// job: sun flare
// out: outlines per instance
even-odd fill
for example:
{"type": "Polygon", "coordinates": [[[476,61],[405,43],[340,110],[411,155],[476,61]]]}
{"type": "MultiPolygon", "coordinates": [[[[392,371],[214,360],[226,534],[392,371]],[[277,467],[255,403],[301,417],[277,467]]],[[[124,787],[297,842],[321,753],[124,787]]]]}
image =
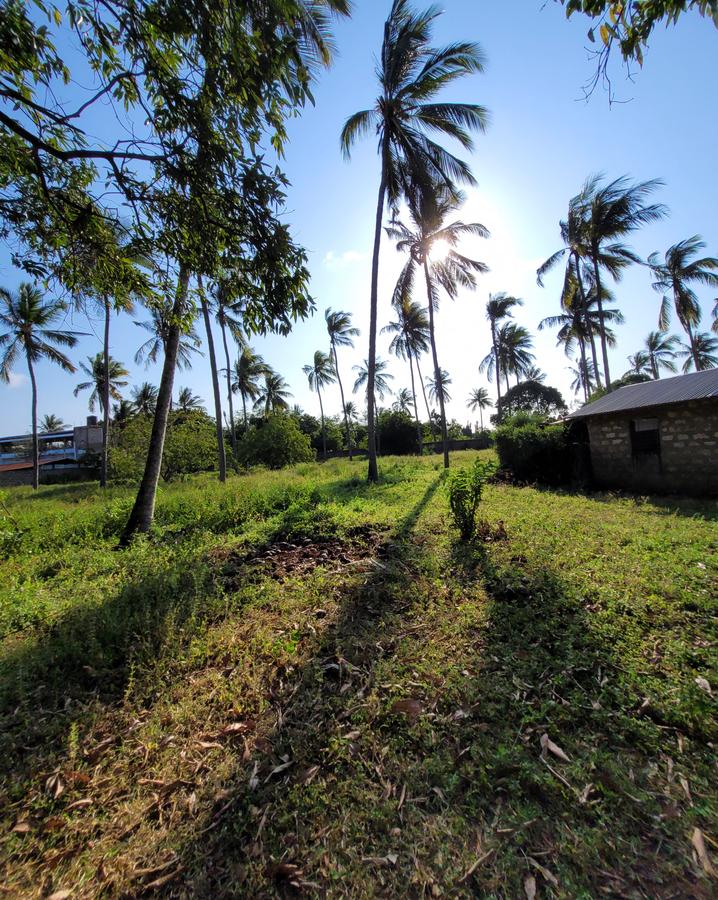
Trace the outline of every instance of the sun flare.
{"type": "Polygon", "coordinates": [[[446,258],[451,248],[447,241],[440,239],[432,244],[429,253],[429,258],[435,262],[441,262],[446,258]]]}

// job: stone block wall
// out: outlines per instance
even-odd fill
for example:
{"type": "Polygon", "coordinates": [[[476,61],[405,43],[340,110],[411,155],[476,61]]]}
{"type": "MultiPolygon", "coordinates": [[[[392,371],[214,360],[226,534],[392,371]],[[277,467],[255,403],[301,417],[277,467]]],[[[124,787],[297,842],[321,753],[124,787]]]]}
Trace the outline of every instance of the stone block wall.
{"type": "Polygon", "coordinates": [[[718,496],[718,399],[694,401],[620,414],[599,416],[587,419],[594,479],[598,486],[621,488],[634,491],[664,493],[681,493],[699,496],[718,496]],[[660,455],[632,453],[630,430],[631,421],[637,417],[658,419],[660,442],[660,455]]]}

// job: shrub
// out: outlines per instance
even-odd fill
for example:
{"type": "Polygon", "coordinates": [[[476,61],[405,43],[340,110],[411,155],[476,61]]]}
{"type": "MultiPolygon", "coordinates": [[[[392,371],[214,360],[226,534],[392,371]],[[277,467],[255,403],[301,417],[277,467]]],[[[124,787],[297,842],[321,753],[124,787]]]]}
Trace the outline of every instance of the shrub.
{"type": "Polygon", "coordinates": [[[272,469],[277,469],[297,463],[313,461],[314,456],[309,437],[301,432],[294,418],[290,416],[277,414],[271,416],[243,438],[238,449],[239,460],[245,466],[264,465],[272,469]]]}
{"type": "Polygon", "coordinates": [[[418,449],[418,439],[415,421],[407,412],[384,410],[378,415],[378,431],[380,447],[382,455],[402,455],[416,453],[418,449]]]}
{"type": "Polygon", "coordinates": [[[541,417],[524,413],[516,415],[497,428],[495,434],[495,444],[502,469],[509,471],[515,480],[525,482],[537,482],[549,485],[559,485],[571,481],[572,459],[563,424],[547,425],[541,417]]]}
{"type": "Polygon", "coordinates": [[[466,541],[472,537],[475,531],[476,523],[476,515],[482,494],[483,486],[495,470],[495,466],[490,462],[476,460],[473,466],[455,470],[450,473],[448,483],[449,503],[454,522],[460,533],[461,540],[466,541]]]}
{"type": "Polygon", "coordinates": [[[538,415],[544,419],[548,417],[562,415],[567,412],[567,406],[561,393],[556,389],[536,381],[526,381],[512,387],[502,396],[502,414],[500,419],[496,416],[492,416],[492,421],[505,422],[520,413],[529,413],[538,415]]]}

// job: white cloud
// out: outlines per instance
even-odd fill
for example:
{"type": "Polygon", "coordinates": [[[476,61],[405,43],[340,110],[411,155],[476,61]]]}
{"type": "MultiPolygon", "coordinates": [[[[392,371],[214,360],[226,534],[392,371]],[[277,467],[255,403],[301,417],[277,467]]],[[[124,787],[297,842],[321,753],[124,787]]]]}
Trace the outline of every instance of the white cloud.
{"type": "Polygon", "coordinates": [[[20,388],[24,386],[28,381],[28,376],[23,374],[19,373],[10,372],[8,384],[10,388],[20,388]]]}
{"type": "Polygon", "coordinates": [[[323,263],[326,267],[332,270],[336,270],[345,268],[355,263],[360,262],[366,259],[366,254],[353,250],[348,250],[341,253],[336,253],[332,249],[324,255],[323,263]]]}

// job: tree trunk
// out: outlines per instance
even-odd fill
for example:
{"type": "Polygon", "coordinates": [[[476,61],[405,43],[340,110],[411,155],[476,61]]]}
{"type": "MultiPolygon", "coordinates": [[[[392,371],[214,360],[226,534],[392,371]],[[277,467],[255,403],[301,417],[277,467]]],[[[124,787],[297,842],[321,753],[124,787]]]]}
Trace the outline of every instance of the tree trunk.
{"type": "Polygon", "coordinates": [[[29,373],[31,381],[32,395],[32,448],[33,470],[33,489],[37,490],[39,486],[39,452],[37,422],[37,385],[30,350],[26,345],[26,353],[29,373]]]}
{"type": "Polygon", "coordinates": [[[323,455],[323,459],[326,460],[327,456],[326,436],[325,423],[321,393],[318,384],[317,386],[317,392],[319,400],[320,408],[321,423],[322,437],[323,455]]]}
{"type": "Polygon", "coordinates": [[[607,391],[611,392],[611,383],[608,359],[607,346],[601,291],[600,272],[596,253],[593,257],[593,263],[597,304],[599,316],[599,323],[605,384],[607,391]]]}
{"type": "Polygon", "coordinates": [[[690,322],[686,321],[685,326],[689,339],[689,342],[693,359],[695,370],[697,373],[699,370],[699,359],[693,331],[690,322]]]}
{"type": "Polygon", "coordinates": [[[219,479],[223,484],[226,480],[226,458],[222,422],[222,415],[218,373],[209,310],[202,284],[201,276],[198,276],[198,283],[201,307],[206,330],[213,391],[218,449],[219,479]]]}
{"type": "Polygon", "coordinates": [[[594,331],[590,317],[590,311],[588,305],[582,278],[580,272],[578,257],[574,256],[576,267],[576,275],[581,299],[585,325],[591,346],[592,358],[594,369],[594,375],[597,387],[600,387],[600,381],[599,370],[594,331]]]}
{"type": "Polygon", "coordinates": [[[378,482],[377,450],[375,440],[375,400],[374,396],[378,299],[378,280],[380,245],[386,187],[386,168],[385,161],[386,151],[382,155],[382,171],[377,203],[371,279],[369,340],[367,390],[367,418],[368,472],[367,477],[369,482],[378,482]]]}
{"type": "Polygon", "coordinates": [[[437,354],[435,336],[434,313],[432,298],[431,285],[427,259],[425,257],[423,262],[429,309],[430,331],[430,338],[433,362],[435,374],[435,381],[437,389],[440,409],[444,465],[445,470],[449,468],[449,461],[448,440],[443,387],[437,354]]]}
{"type": "Polygon", "coordinates": [[[585,401],[588,402],[588,387],[589,381],[585,348],[585,343],[582,337],[579,336],[578,340],[580,351],[580,363],[583,376],[583,389],[585,401]]]}
{"type": "Polygon", "coordinates": [[[422,456],[423,450],[423,440],[422,429],[418,414],[418,410],[415,387],[415,381],[413,369],[413,355],[411,349],[407,347],[408,356],[410,365],[411,385],[414,408],[418,442],[418,454],[422,456]]]}
{"type": "Polygon", "coordinates": [[[241,393],[243,409],[244,428],[245,436],[246,436],[248,429],[248,420],[246,408],[246,400],[244,392],[241,393]]]}
{"type": "Polygon", "coordinates": [[[104,381],[102,395],[103,421],[103,428],[100,473],[100,485],[103,489],[107,486],[109,433],[110,413],[109,350],[111,307],[108,297],[104,296],[105,315],[103,349],[103,365],[104,381]]]}
{"type": "Polygon", "coordinates": [[[500,364],[499,357],[496,334],[496,322],[492,319],[491,323],[492,343],[494,358],[497,392],[497,421],[500,421],[502,408],[501,399],[500,372],[500,364]]]}
{"type": "Polygon", "coordinates": [[[430,407],[428,401],[423,377],[420,371],[420,367],[418,357],[416,359],[417,373],[422,388],[422,392],[425,404],[432,436],[432,443],[435,443],[436,439],[435,434],[435,429],[430,407]]]}
{"type": "Polygon", "coordinates": [[[186,306],[189,281],[189,269],[181,263],[178,281],[165,348],[165,356],[150,440],[143,476],[133,508],[120,540],[120,546],[127,546],[135,532],[146,532],[150,529],[153,519],[157,487],[160,475],[165,437],[173,387],[177,355],[181,335],[180,320],[186,306]]]}
{"type": "Polygon", "coordinates": [[[225,354],[226,366],[226,376],[228,397],[228,401],[230,424],[230,436],[233,458],[236,465],[237,451],[237,443],[234,414],[231,384],[231,378],[230,357],[226,333],[226,328],[223,314],[220,320],[221,331],[225,354]]]}
{"type": "Polygon", "coordinates": [[[483,432],[484,428],[483,423],[483,410],[482,406],[479,406],[480,418],[481,431],[483,432]]]}
{"type": "Polygon", "coordinates": [[[657,360],[654,354],[649,354],[650,363],[654,380],[659,380],[659,373],[657,360]]]}
{"type": "Polygon", "coordinates": [[[344,417],[347,445],[350,462],[353,458],[353,454],[350,428],[346,410],[345,399],[342,382],[340,377],[338,365],[338,358],[335,344],[333,340],[331,342],[331,347],[334,358],[334,366],[339,386],[343,413],[344,417]]]}

